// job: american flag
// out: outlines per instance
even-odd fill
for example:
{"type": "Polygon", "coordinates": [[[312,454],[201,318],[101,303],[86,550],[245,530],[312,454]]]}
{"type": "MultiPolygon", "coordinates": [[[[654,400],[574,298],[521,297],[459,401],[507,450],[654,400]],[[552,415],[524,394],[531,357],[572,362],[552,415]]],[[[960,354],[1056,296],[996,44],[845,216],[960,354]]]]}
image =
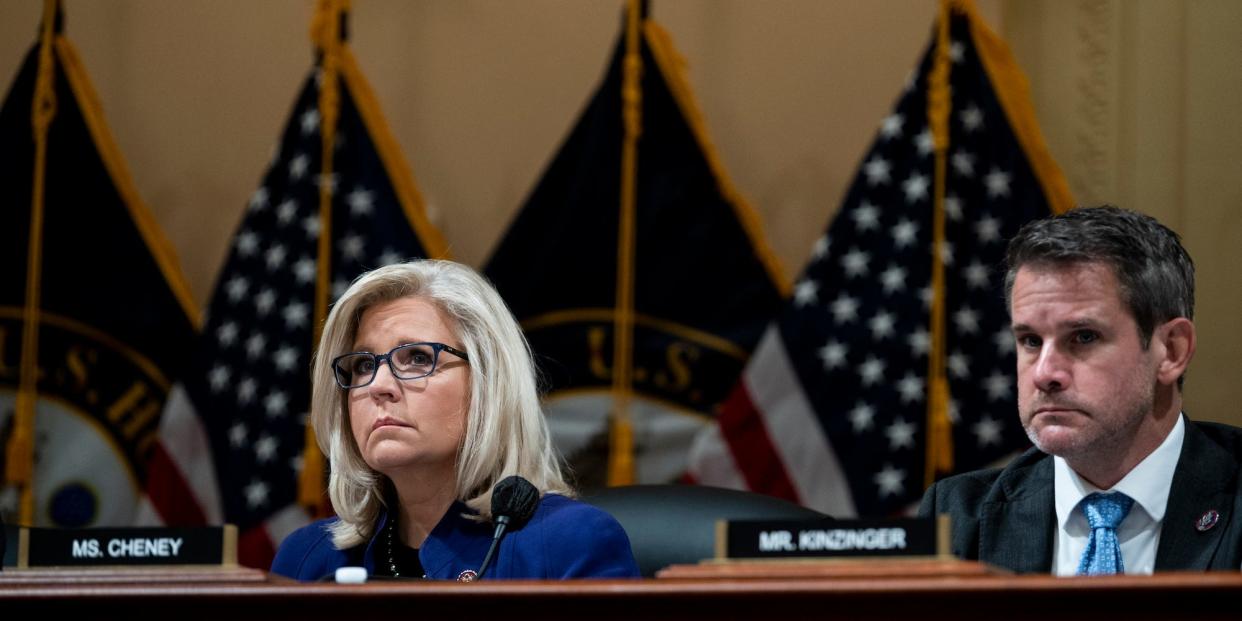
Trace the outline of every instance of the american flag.
{"type": "MultiPolygon", "coordinates": [[[[934,150],[927,112],[928,77],[935,49],[934,41],[891,113],[883,121],[838,214],[818,242],[785,310],[767,331],[720,416],[718,425],[697,438],[689,477],[701,483],[750,489],[780,496],[842,517],[901,514],[920,499],[924,486],[930,320],[933,231],[934,150]]],[[[1069,200],[1065,184],[1041,142],[1016,67],[1004,46],[968,6],[955,6],[950,29],[951,111],[944,200],[945,350],[956,471],[983,467],[1028,445],[1016,415],[1014,343],[1003,296],[1003,257],[1007,239],[1025,222],[1065,208],[1069,200]]]]}
{"type": "Polygon", "coordinates": [[[239,553],[242,564],[266,568],[281,539],[310,518],[296,502],[311,386],[308,372],[313,346],[318,241],[320,234],[320,183],[332,184],[331,298],[335,300],[362,271],[413,258],[444,254],[442,240],[427,223],[414,183],[386,128],[369,87],[346,48],[339,80],[340,114],[335,133],[334,170],[329,178],[321,174],[322,141],[318,91],[324,75],[316,68],[305,83],[262,184],[251,197],[208,308],[208,315],[190,370],[173,392],[166,408],[148,486],[148,520],[177,525],[232,523],[240,529],[239,553]]]}

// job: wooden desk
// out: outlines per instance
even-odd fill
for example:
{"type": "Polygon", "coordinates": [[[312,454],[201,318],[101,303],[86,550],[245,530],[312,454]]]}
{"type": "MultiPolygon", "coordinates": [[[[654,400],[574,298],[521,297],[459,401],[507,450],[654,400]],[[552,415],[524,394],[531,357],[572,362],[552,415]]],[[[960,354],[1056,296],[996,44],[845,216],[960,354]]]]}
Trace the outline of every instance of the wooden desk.
{"type": "Polygon", "coordinates": [[[251,619],[501,619],[521,618],[594,620],[619,619],[769,619],[783,621],[787,619],[1034,619],[1059,621],[1090,618],[1130,621],[1149,619],[1238,619],[1242,614],[1242,573],[1168,574],[1147,577],[1057,578],[1050,576],[1012,576],[992,572],[976,564],[953,564],[939,568],[910,565],[883,570],[879,565],[830,568],[803,563],[800,574],[786,564],[721,565],[713,572],[703,566],[674,567],[652,580],[562,581],[488,581],[472,584],[429,582],[374,582],[362,585],[299,584],[253,570],[37,571],[6,571],[0,574],[0,616],[6,621],[69,619],[154,618],[190,621],[201,619],[240,621],[251,619]]]}

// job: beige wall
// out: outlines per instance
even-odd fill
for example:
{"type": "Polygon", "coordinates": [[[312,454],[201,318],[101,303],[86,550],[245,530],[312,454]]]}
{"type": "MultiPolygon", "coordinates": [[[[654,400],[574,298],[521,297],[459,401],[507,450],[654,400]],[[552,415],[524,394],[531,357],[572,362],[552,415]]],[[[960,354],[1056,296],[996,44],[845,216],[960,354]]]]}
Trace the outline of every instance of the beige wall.
{"type": "Polygon", "coordinates": [[[1242,3],[1231,0],[1086,0],[1059,2],[1006,1],[1003,5],[1005,34],[1032,82],[1034,105],[1054,155],[1065,171],[1076,199],[1084,203],[1112,202],[1150,213],[1178,231],[1197,264],[1196,321],[1200,345],[1187,384],[1187,411],[1199,418],[1242,424],[1242,411],[1233,400],[1233,383],[1241,379],[1242,333],[1236,328],[1242,306],[1242,123],[1238,104],[1242,101],[1242,3]]]}
{"type": "MultiPolygon", "coordinates": [[[[1242,350],[1242,334],[1230,325],[1242,300],[1241,273],[1242,124],[1234,107],[1242,98],[1242,4],[1227,0],[1085,0],[1079,1],[981,0],[983,15],[1008,38],[1031,78],[1035,104],[1051,146],[1081,201],[1112,201],[1155,214],[1182,232],[1200,267],[1200,353],[1192,372],[1189,409],[1198,417],[1242,423],[1242,412],[1227,399],[1242,350]]],[[[352,44],[453,253],[465,262],[480,267],[600,79],[619,26],[621,0],[354,0],[352,44]]],[[[176,248],[196,299],[203,304],[248,196],[255,188],[311,58],[307,29],[311,0],[66,0],[69,36],[78,45],[139,189],[176,248]]],[[[738,186],[758,209],[789,278],[799,269],[839,201],[869,141],[928,39],[937,4],[932,0],[665,0],[654,2],[654,16],[670,31],[689,64],[689,75],[722,158],[738,186]]],[[[0,0],[0,79],[7,86],[34,37],[41,3],[31,0],[0,0]]]]}

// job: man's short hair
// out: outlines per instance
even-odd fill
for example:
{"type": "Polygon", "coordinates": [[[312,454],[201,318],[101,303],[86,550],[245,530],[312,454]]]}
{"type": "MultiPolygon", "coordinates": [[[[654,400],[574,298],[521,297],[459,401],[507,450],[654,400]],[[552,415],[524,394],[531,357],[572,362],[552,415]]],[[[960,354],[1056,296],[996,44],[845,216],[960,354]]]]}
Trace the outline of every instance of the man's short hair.
{"type": "Polygon", "coordinates": [[[1017,272],[1022,267],[1053,268],[1088,263],[1103,263],[1110,266],[1119,283],[1122,301],[1136,321],[1142,345],[1146,348],[1157,325],[1178,317],[1193,319],[1194,301],[1194,265],[1176,233],[1148,215],[1109,205],[1099,207],[1077,208],[1048,218],[1030,222],[1021,228],[1008,244],[1005,292],[1007,305],[1012,306],[1012,289],[1017,272]]]}

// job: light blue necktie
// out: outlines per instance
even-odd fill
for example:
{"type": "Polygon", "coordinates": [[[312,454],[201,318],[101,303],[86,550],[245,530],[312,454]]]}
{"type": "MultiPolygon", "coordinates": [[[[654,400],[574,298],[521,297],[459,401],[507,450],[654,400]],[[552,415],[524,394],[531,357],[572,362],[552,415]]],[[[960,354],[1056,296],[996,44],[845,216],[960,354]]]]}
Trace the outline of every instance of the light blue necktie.
{"type": "Polygon", "coordinates": [[[1106,494],[1097,492],[1089,495],[1082,500],[1080,505],[1091,529],[1089,540],[1081,558],[1077,575],[1101,575],[1120,574],[1125,572],[1116,530],[1133,505],[1133,499],[1120,492],[1106,494]]]}

